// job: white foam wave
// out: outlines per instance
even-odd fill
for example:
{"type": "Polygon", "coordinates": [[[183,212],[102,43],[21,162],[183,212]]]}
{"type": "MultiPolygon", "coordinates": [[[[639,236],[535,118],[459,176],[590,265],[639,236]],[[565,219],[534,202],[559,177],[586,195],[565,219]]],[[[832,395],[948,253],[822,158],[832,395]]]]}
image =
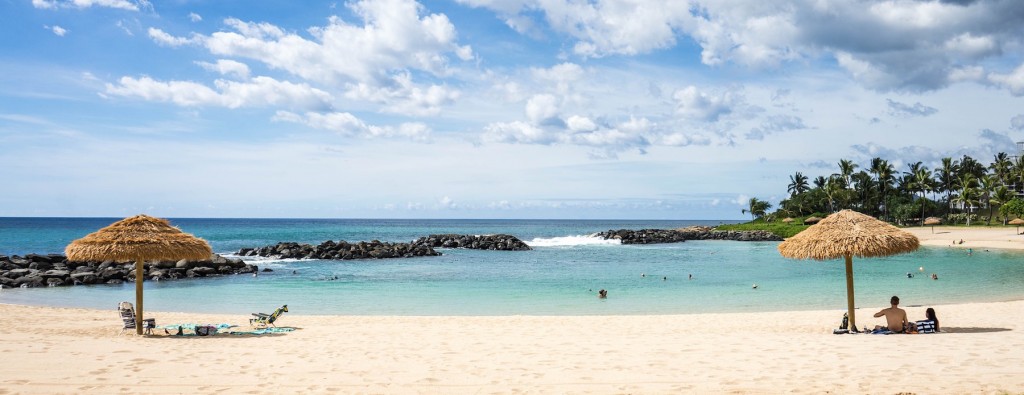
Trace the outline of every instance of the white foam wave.
{"type": "Polygon", "coordinates": [[[245,263],[262,265],[273,264],[282,264],[301,261],[301,259],[293,258],[266,257],[258,256],[241,256],[229,254],[219,254],[226,258],[233,258],[242,259],[245,263]]]}
{"type": "Polygon", "coordinates": [[[567,236],[547,238],[535,238],[529,241],[524,242],[531,247],[554,247],[571,246],[594,245],[621,245],[620,239],[605,239],[601,237],[597,237],[592,235],[577,235],[573,236],[567,236]]]}

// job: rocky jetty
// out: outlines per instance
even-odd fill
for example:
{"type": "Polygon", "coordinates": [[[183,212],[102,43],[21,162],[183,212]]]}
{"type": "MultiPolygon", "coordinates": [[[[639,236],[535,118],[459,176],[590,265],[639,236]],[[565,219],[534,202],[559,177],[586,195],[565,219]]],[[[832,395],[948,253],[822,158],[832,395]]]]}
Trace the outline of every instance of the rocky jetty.
{"type": "Polygon", "coordinates": [[[420,238],[410,243],[394,243],[377,241],[350,243],[343,241],[326,241],[317,246],[292,242],[283,242],[273,245],[256,248],[242,248],[235,255],[305,259],[342,260],[400,258],[442,255],[433,248],[459,248],[489,250],[516,251],[531,250],[529,246],[514,236],[501,234],[491,235],[436,234],[420,238]]]}
{"type": "Polygon", "coordinates": [[[437,256],[442,255],[429,246],[412,243],[395,243],[375,241],[367,242],[349,243],[345,241],[327,241],[316,246],[291,242],[283,242],[275,245],[256,248],[243,248],[235,254],[239,256],[253,256],[307,259],[342,260],[365,259],[404,258],[427,256],[437,256]]]}
{"type": "MultiPolygon", "coordinates": [[[[4,288],[62,286],[89,284],[117,284],[127,281],[135,281],[135,263],[95,262],[69,262],[64,255],[54,254],[45,255],[29,254],[24,256],[0,256],[0,283],[4,288]]],[[[170,280],[184,278],[205,277],[258,272],[258,267],[247,264],[239,259],[229,259],[215,254],[207,261],[148,262],[144,264],[144,280],[170,280]]]]}
{"type": "Polygon", "coordinates": [[[620,239],[622,244],[650,244],[683,242],[689,240],[722,240],[745,241],[782,241],[782,238],[770,232],[762,230],[744,231],[720,231],[710,227],[695,226],[678,229],[652,229],[632,230],[624,229],[601,232],[594,235],[606,239],[620,239]]]}
{"type": "Polygon", "coordinates": [[[517,251],[521,251],[532,250],[527,244],[516,237],[507,234],[479,235],[439,234],[419,238],[414,244],[427,246],[437,248],[460,248],[484,250],[517,251]]]}

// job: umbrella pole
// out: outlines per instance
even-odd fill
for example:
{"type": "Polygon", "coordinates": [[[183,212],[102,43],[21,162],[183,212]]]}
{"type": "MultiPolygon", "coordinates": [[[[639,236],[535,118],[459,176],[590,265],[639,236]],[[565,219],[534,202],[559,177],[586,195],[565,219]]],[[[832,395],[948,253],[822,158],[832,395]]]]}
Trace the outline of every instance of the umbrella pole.
{"type": "Polygon", "coordinates": [[[848,312],[850,328],[855,330],[856,327],[854,311],[854,291],[853,280],[852,257],[851,255],[845,255],[846,281],[848,297],[848,312]]]}
{"type": "Polygon", "coordinates": [[[143,281],[144,277],[143,270],[143,260],[139,259],[136,262],[135,274],[136,286],[136,305],[137,307],[136,324],[137,335],[143,335],[143,281]]]}

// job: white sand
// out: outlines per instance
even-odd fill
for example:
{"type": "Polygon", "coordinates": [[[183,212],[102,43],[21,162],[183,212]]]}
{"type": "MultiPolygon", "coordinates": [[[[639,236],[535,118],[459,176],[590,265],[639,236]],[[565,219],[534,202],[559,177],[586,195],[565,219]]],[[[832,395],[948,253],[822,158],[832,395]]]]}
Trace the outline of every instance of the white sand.
{"type": "Polygon", "coordinates": [[[927,226],[925,227],[909,227],[903,229],[917,236],[921,241],[921,245],[932,246],[949,246],[959,248],[966,248],[1024,249],[1024,235],[1017,235],[1017,227],[1013,226],[1000,227],[996,226],[990,227],[960,227],[938,226],[933,227],[927,226]],[[963,244],[958,243],[963,239],[963,244]]]}
{"type": "MultiPolygon", "coordinates": [[[[189,337],[116,335],[121,325],[115,309],[96,310],[0,305],[0,394],[13,393],[476,393],[738,393],[941,394],[1024,393],[1024,300],[1009,302],[936,306],[944,333],[929,335],[831,335],[843,310],[823,311],[652,316],[531,317],[403,317],[303,316],[297,305],[277,323],[300,328],[280,335],[189,337]]],[[[187,313],[153,312],[158,324],[185,322],[246,324],[247,312],[229,316],[187,313]]],[[[984,232],[936,229],[936,234],[948,240],[965,238],[965,246],[998,248],[1001,238],[984,232]]],[[[858,310],[858,323],[863,326],[883,322],[870,316],[877,308],[858,310]]],[[[924,307],[907,308],[912,319],[922,319],[924,307]]]]}

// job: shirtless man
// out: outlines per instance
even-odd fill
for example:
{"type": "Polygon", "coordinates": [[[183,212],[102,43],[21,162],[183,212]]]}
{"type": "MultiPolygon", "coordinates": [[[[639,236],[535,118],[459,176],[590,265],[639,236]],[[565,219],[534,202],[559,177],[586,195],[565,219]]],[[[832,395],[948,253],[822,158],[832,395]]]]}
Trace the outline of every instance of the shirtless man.
{"type": "MultiPolygon", "coordinates": [[[[905,325],[909,322],[905,310],[898,308],[899,300],[898,296],[893,296],[890,301],[891,307],[882,310],[873,315],[875,318],[885,316],[887,323],[887,329],[893,332],[900,333],[904,332],[905,325]]],[[[875,330],[885,328],[881,326],[876,326],[875,330]]]]}

